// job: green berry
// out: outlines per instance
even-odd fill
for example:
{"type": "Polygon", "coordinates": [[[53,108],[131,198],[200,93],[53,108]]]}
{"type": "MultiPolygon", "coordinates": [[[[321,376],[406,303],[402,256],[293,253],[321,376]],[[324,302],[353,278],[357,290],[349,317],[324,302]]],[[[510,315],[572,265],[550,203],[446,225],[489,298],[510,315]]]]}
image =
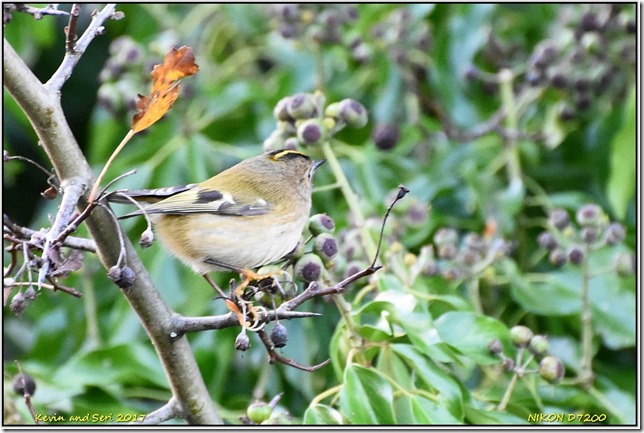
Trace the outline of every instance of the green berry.
{"type": "Polygon", "coordinates": [[[463,242],[466,247],[471,250],[480,252],[484,252],[486,248],[486,244],[484,239],[476,233],[471,232],[466,234],[463,238],[463,242]]]}
{"type": "Polygon", "coordinates": [[[299,148],[299,142],[297,138],[295,137],[290,137],[283,141],[283,148],[289,150],[298,150],[299,148]]]}
{"type": "Polygon", "coordinates": [[[563,209],[554,209],[549,213],[548,218],[549,222],[555,227],[560,230],[565,229],[569,225],[570,221],[569,217],[568,212],[563,209]]]}
{"type": "Polygon", "coordinates": [[[450,267],[445,268],[442,273],[443,278],[444,278],[449,281],[453,281],[457,280],[461,277],[462,273],[458,268],[450,266],[450,267]]]}
{"type": "Polygon", "coordinates": [[[582,248],[578,246],[574,246],[569,250],[568,255],[568,259],[572,264],[577,265],[581,264],[583,262],[584,258],[584,253],[582,248]]]}
{"type": "Polygon", "coordinates": [[[317,115],[317,107],[313,95],[305,93],[299,93],[290,97],[286,105],[286,109],[290,117],[294,119],[310,119],[317,115]]]}
{"type": "Polygon", "coordinates": [[[446,227],[438,230],[435,234],[433,239],[435,244],[439,246],[447,244],[455,244],[458,238],[457,232],[452,228],[446,227]]]}
{"type": "Polygon", "coordinates": [[[313,251],[324,260],[328,260],[333,259],[337,255],[338,251],[338,247],[336,239],[331,234],[327,233],[320,233],[315,239],[313,247],[313,251]]]}
{"type": "Polygon", "coordinates": [[[458,251],[455,245],[453,244],[444,244],[446,245],[441,245],[438,250],[438,255],[440,258],[449,260],[454,258],[456,255],[458,251]]]}
{"type": "Polygon", "coordinates": [[[578,224],[582,226],[598,226],[602,215],[602,211],[600,207],[594,204],[586,204],[581,207],[577,212],[576,217],[578,224]]]}
{"type": "Polygon", "coordinates": [[[534,355],[539,357],[547,354],[549,349],[549,343],[547,337],[543,335],[536,335],[529,341],[529,349],[534,355]]]}
{"type": "Polygon", "coordinates": [[[614,260],[614,264],[617,274],[621,277],[629,277],[633,275],[635,271],[635,256],[627,252],[620,252],[615,256],[614,260]]]}
{"type": "Polygon", "coordinates": [[[339,119],[340,117],[340,104],[339,102],[335,102],[328,105],[325,110],[325,116],[328,117],[335,119],[339,119]]]}
{"type": "Polygon", "coordinates": [[[559,358],[552,356],[545,356],[541,361],[539,365],[539,373],[541,377],[550,383],[556,383],[560,381],[563,377],[565,373],[565,369],[563,363],[559,358]]]}
{"type": "Polygon", "coordinates": [[[311,145],[316,144],[326,139],[327,132],[326,130],[318,119],[308,119],[300,124],[297,129],[297,136],[299,141],[304,144],[311,145]]]}
{"type": "Polygon", "coordinates": [[[532,331],[527,327],[521,325],[517,325],[510,329],[510,338],[513,344],[519,347],[526,347],[534,335],[532,331]]]}
{"type": "Polygon", "coordinates": [[[458,254],[457,259],[464,267],[469,268],[475,265],[479,261],[481,257],[476,251],[470,250],[463,250],[458,254]]]}
{"type": "Polygon", "coordinates": [[[352,99],[345,99],[339,102],[339,117],[345,122],[347,126],[355,128],[360,128],[364,126],[368,123],[368,116],[367,111],[364,106],[357,101],[352,99]]]}
{"type": "Polygon", "coordinates": [[[503,359],[503,366],[506,371],[511,371],[514,369],[515,365],[514,360],[506,357],[506,358],[503,359]]]}
{"type": "Polygon", "coordinates": [[[615,245],[621,243],[625,239],[626,233],[624,228],[621,224],[617,223],[611,223],[607,228],[605,234],[605,240],[608,245],[615,245]]]}
{"type": "Polygon", "coordinates": [[[387,151],[393,149],[397,144],[400,139],[400,130],[398,125],[392,124],[378,124],[375,128],[373,134],[373,140],[376,147],[380,150],[387,151]]]}
{"type": "Polygon", "coordinates": [[[584,227],[580,232],[580,237],[582,241],[588,244],[591,244],[596,241],[598,236],[598,232],[596,227],[584,227]]]}
{"type": "Polygon", "coordinates": [[[293,121],[293,119],[288,112],[287,108],[290,98],[291,97],[285,97],[280,100],[276,104],[274,109],[273,114],[276,120],[285,121],[293,121]]]}
{"type": "Polygon", "coordinates": [[[316,214],[311,216],[309,220],[309,225],[308,227],[310,232],[313,236],[317,236],[323,233],[333,233],[335,229],[335,224],[333,219],[326,214],[316,214]]]}
{"type": "Polygon", "coordinates": [[[256,424],[260,424],[265,421],[269,419],[272,413],[272,409],[269,404],[259,401],[251,404],[247,409],[247,416],[252,422],[256,424]]]}
{"type": "Polygon", "coordinates": [[[283,132],[279,130],[275,130],[264,140],[263,145],[263,149],[265,152],[277,150],[281,149],[285,147],[285,140],[283,132]]]}
{"type": "Polygon", "coordinates": [[[564,265],[565,264],[567,260],[567,256],[565,252],[561,248],[557,247],[550,252],[549,259],[550,263],[551,263],[555,266],[559,267],[564,265]]]}
{"type": "Polygon", "coordinates": [[[539,246],[547,250],[552,250],[558,246],[557,242],[553,235],[549,231],[545,231],[540,233],[537,239],[539,246]]]}
{"type": "Polygon", "coordinates": [[[497,339],[493,339],[488,345],[488,350],[489,350],[491,354],[499,354],[503,352],[503,346],[501,342],[497,339]]]}
{"type": "Polygon", "coordinates": [[[314,254],[307,254],[300,258],[295,265],[295,273],[298,278],[308,283],[309,282],[317,281],[320,277],[322,273],[322,269],[324,268],[322,261],[320,257],[314,254]]]}

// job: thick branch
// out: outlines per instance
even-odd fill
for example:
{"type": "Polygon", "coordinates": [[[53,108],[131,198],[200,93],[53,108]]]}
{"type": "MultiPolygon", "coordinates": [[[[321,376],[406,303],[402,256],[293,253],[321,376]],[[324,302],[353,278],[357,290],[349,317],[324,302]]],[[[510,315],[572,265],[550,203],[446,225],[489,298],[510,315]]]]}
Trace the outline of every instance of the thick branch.
{"type": "MultiPolygon", "coordinates": [[[[168,337],[173,313],[161,298],[130,242],[126,239],[125,246],[128,266],[132,269],[136,277],[132,285],[122,292],[139,317],[161,359],[172,389],[173,395],[180,404],[184,418],[191,424],[218,424],[222,422],[214,407],[186,338],[172,340],[168,337]]],[[[93,183],[91,170],[67,123],[56,91],[50,91],[42,85],[20,58],[8,42],[4,39],[3,54],[4,85],[28,117],[54,167],[61,182],[72,178],[89,186],[93,183]]],[[[99,257],[106,268],[111,268],[116,262],[121,248],[118,236],[114,235],[115,226],[107,210],[97,207],[87,221],[87,226],[97,246],[99,257]]],[[[84,198],[79,204],[83,209],[87,204],[84,198]]]]}

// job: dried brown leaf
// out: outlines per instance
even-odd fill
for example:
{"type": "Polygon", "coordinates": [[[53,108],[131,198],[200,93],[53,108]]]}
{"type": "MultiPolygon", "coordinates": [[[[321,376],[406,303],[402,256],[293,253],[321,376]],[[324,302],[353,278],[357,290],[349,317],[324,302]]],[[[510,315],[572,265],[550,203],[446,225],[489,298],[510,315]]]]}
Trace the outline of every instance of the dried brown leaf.
{"type": "Polygon", "coordinates": [[[178,49],[174,48],[170,49],[165,58],[163,64],[159,64],[155,66],[151,74],[153,82],[152,87],[152,91],[150,97],[140,95],[136,105],[137,113],[134,115],[131,127],[135,133],[145,129],[163,117],[172,106],[179,94],[180,89],[179,84],[179,79],[195,74],[198,70],[198,66],[195,62],[195,58],[192,49],[187,46],[183,46],[178,49]]]}

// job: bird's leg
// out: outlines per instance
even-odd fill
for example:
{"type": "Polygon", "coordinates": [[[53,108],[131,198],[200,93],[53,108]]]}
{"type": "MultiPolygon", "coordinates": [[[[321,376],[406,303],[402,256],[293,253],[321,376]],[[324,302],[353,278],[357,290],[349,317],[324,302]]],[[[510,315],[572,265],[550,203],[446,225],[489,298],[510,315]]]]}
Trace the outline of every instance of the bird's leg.
{"type": "Polygon", "coordinates": [[[251,282],[256,281],[260,281],[267,278],[273,278],[281,273],[275,272],[264,274],[259,274],[249,269],[241,269],[210,258],[205,260],[206,263],[213,265],[236,272],[240,274],[243,278],[242,282],[235,288],[235,294],[241,298],[243,294],[245,289],[251,282]]]}
{"type": "Polygon", "coordinates": [[[221,297],[225,299],[227,298],[226,294],[223,291],[212,279],[208,274],[203,274],[203,276],[206,280],[221,297]]]}

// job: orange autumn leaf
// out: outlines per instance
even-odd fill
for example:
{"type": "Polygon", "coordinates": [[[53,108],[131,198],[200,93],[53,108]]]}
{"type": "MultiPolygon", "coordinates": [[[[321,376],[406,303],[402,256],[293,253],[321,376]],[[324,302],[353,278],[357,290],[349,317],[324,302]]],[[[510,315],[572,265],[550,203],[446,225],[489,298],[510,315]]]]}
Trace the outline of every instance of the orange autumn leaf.
{"type": "Polygon", "coordinates": [[[198,70],[198,66],[195,62],[195,58],[192,49],[187,46],[183,46],[178,49],[174,48],[170,49],[166,55],[163,64],[159,64],[155,66],[151,74],[153,82],[151,95],[148,97],[140,94],[136,104],[137,112],[133,117],[131,129],[135,133],[141,131],[153,124],[166,114],[178,97],[180,88],[179,83],[179,79],[195,74],[198,70]]]}

